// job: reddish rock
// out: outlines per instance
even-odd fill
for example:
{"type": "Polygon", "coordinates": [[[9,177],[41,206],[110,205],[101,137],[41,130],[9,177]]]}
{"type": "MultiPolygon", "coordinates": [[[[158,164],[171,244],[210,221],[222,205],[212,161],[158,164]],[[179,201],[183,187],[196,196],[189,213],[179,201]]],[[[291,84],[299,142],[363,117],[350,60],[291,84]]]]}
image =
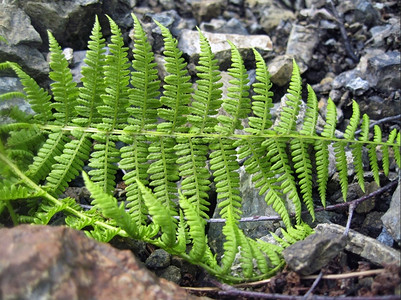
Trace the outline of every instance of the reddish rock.
{"type": "Polygon", "coordinates": [[[27,225],[24,225],[9,229],[5,228],[0,229],[0,299],[4,300],[19,299],[40,299],[71,300],[75,299],[108,300],[116,299],[120,300],[129,299],[199,299],[173,283],[157,277],[146,269],[128,250],[120,251],[104,243],[100,243],[88,238],[81,232],[65,227],[58,227],[27,225]]]}

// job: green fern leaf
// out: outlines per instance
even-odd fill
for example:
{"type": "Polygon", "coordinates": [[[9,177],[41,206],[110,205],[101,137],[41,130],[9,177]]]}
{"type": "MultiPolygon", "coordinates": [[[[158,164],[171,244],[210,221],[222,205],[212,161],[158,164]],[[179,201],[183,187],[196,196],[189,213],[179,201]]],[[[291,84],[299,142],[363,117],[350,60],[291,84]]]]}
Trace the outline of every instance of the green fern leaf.
{"type": "MultiPolygon", "coordinates": [[[[373,175],[373,177],[378,186],[380,186],[379,169],[377,155],[376,148],[377,144],[369,144],[368,147],[368,154],[371,168],[373,175]]],[[[382,141],[382,135],[381,130],[379,126],[375,125],[374,128],[374,134],[373,141],[376,143],[381,143],[382,141]]]]}
{"type": "Polygon", "coordinates": [[[82,67],[81,73],[83,76],[81,80],[83,84],[83,86],[79,88],[79,96],[78,96],[76,109],[78,117],[73,120],[74,123],[84,127],[95,124],[101,123],[101,117],[96,108],[100,106],[102,103],[101,95],[105,93],[104,75],[105,57],[105,40],[101,34],[101,28],[97,16],[96,17],[88,45],[89,50],[86,53],[86,57],[84,61],[86,65],[82,67]]]}
{"type": "Polygon", "coordinates": [[[50,188],[51,194],[58,195],[62,193],[68,185],[68,182],[78,176],[82,170],[85,161],[89,158],[89,154],[92,146],[89,137],[89,133],[80,133],[76,133],[77,138],[65,144],[62,154],[53,158],[58,163],[52,165],[50,173],[46,178],[47,182],[46,186],[50,188]]]}
{"type": "Polygon", "coordinates": [[[82,174],[86,186],[90,192],[93,198],[92,204],[99,208],[104,216],[112,219],[124,230],[132,237],[139,238],[139,232],[134,222],[132,222],[129,214],[125,210],[123,202],[119,207],[116,199],[110,195],[104,192],[102,188],[90,180],[88,175],[83,171],[82,174]]]}
{"type": "Polygon", "coordinates": [[[56,40],[48,30],[48,35],[50,47],[50,66],[51,70],[48,76],[54,81],[51,84],[51,88],[53,95],[54,102],[49,105],[57,111],[53,115],[55,119],[54,123],[66,125],[69,124],[76,115],[76,111],[75,109],[77,102],[78,90],[75,83],[72,78],[72,73],[68,67],[68,63],[61,50],[61,48],[56,40]]]}
{"type": "Polygon", "coordinates": [[[216,131],[228,135],[233,134],[236,129],[243,129],[240,119],[247,118],[251,110],[250,110],[249,87],[248,85],[249,81],[243,61],[238,49],[236,48],[234,44],[228,41],[231,47],[232,65],[228,70],[230,76],[235,78],[229,81],[232,86],[228,87],[228,99],[223,99],[223,107],[229,116],[221,115],[217,117],[221,125],[216,127],[216,131]]]}
{"type": "Polygon", "coordinates": [[[190,257],[195,261],[201,261],[204,254],[206,250],[207,240],[205,232],[206,221],[201,217],[196,209],[190,201],[180,192],[180,206],[184,212],[185,218],[189,228],[189,234],[192,241],[192,248],[189,253],[190,257]]]}
{"type": "MultiPolygon", "coordinates": [[[[329,174],[328,175],[329,159],[329,152],[328,147],[330,142],[324,140],[320,140],[315,142],[315,146],[314,147],[316,152],[315,156],[317,175],[317,179],[319,194],[322,204],[325,208],[326,204],[326,193],[327,185],[329,174]]],[[[333,101],[329,97],[327,107],[326,123],[324,127],[323,131],[321,135],[329,139],[334,137],[334,135],[336,124],[336,107],[333,101]]]]}
{"type": "Polygon", "coordinates": [[[254,48],[253,50],[256,62],[256,78],[257,82],[252,85],[255,93],[252,97],[253,98],[252,105],[252,111],[255,116],[253,117],[249,117],[249,124],[250,128],[246,128],[245,130],[252,133],[256,134],[260,134],[267,133],[272,124],[270,110],[273,106],[272,100],[273,92],[270,91],[272,84],[270,80],[270,75],[267,68],[266,64],[262,56],[254,48]]]}
{"type": "Polygon", "coordinates": [[[159,202],[156,198],[154,194],[137,179],[137,183],[147,207],[150,215],[151,215],[154,223],[160,227],[162,234],[159,240],[161,244],[160,245],[164,247],[170,248],[170,249],[174,247],[176,241],[176,237],[175,237],[177,225],[175,220],[167,207],[161,206],[159,202]]]}
{"type": "Polygon", "coordinates": [[[215,127],[217,124],[217,119],[213,116],[217,114],[222,102],[221,99],[222,90],[221,92],[222,83],[218,82],[221,78],[217,62],[218,62],[211,50],[209,42],[202,34],[199,29],[200,45],[201,51],[198,65],[196,67],[198,79],[196,82],[197,87],[193,96],[193,100],[189,109],[188,121],[192,125],[190,131],[196,133],[211,133],[215,131],[215,127]]]}
{"type": "Polygon", "coordinates": [[[296,127],[296,123],[300,105],[302,88],[301,90],[302,80],[300,74],[299,68],[294,59],[293,62],[293,69],[289,87],[287,91],[285,104],[282,108],[279,118],[279,122],[277,126],[275,126],[274,130],[282,134],[287,134],[295,131],[296,127]]]}
{"type": "Polygon", "coordinates": [[[35,112],[34,118],[39,122],[43,123],[55,119],[51,111],[51,96],[33,80],[30,76],[20,69],[18,65],[14,63],[9,63],[10,68],[16,73],[24,87],[24,91],[26,94],[26,98],[31,106],[31,107],[35,112]]]}

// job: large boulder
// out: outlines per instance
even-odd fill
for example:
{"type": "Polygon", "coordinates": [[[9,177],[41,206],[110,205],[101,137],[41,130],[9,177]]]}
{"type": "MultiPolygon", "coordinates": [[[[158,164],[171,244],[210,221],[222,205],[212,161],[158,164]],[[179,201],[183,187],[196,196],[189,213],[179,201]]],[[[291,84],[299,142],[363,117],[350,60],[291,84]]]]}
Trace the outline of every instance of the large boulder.
{"type": "Polygon", "coordinates": [[[171,282],[158,278],[144,267],[128,250],[120,251],[107,244],[97,242],[87,237],[81,232],[65,227],[58,227],[27,225],[22,225],[10,229],[6,228],[0,229],[2,240],[0,244],[0,299],[8,300],[17,299],[21,300],[36,299],[94,299],[98,300],[107,299],[198,299],[198,297],[190,295],[183,289],[171,282]]]}

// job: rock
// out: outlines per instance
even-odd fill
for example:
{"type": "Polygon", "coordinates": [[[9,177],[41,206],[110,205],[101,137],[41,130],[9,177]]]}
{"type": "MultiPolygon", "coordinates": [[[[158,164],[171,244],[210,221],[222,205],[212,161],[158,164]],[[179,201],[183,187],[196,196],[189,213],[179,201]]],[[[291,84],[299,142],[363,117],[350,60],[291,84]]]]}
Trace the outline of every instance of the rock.
{"type": "Polygon", "coordinates": [[[165,279],[174,283],[179,284],[181,279],[181,272],[179,268],[173,265],[171,265],[166,268],[161,269],[156,271],[157,276],[165,279]]]}
{"type": "MultiPolygon", "coordinates": [[[[378,241],[374,239],[361,234],[353,230],[350,230],[348,236],[347,245],[346,243],[345,249],[366,259],[376,264],[384,266],[385,265],[395,264],[400,265],[401,261],[400,252],[383,244],[378,241]]],[[[315,232],[325,235],[332,233],[343,234],[345,227],[335,224],[319,224],[315,229],[314,227],[315,232]]]]}
{"type": "MultiPolygon", "coordinates": [[[[112,0],[104,1],[84,0],[88,3],[85,5],[90,5],[94,6],[98,2],[102,3],[102,15],[106,14],[112,18],[121,28],[126,29],[132,27],[133,21],[131,16],[132,10],[137,4],[137,0],[112,0]]],[[[82,9],[82,13],[88,13],[86,9],[82,9]]]]}
{"type": "Polygon", "coordinates": [[[281,55],[283,56],[278,56],[274,58],[271,62],[268,63],[268,69],[271,76],[270,80],[275,84],[279,86],[283,86],[287,85],[290,81],[291,77],[293,64],[292,59],[293,58],[287,55],[281,55]]]}
{"type": "Polygon", "coordinates": [[[342,1],[337,5],[337,9],[340,15],[344,15],[343,16],[346,23],[351,24],[358,22],[362,23],[369,27],[379,24],[380,16],[378,11],[374,8],[369,0],[359,0],[355,1],[345,0],[347,1],[342,1]]]}
{"type": "Polygon", "coordinates": [[[39,33],[44,42],[43,46],[43,50],[48,50],[48,45],[47,30],[50,30],[57,40],[62,43],[63,47],[70,47],[76,50],[85,49],[87,44],[87,40],[93,27],[93,23],[95,19],[95,15],[102,15],[101,5],[101,1],[97,0],[61,1],[41,0],[24,1],[17,0],[18,4],[30,17],[35,28],[39,33]]]}
{"type": "Polygon", "coordinates": [[[313,53],[319,41],[318,33],[316,27],[312,25],[307,26],[299,25],[294,25],[292,28],[289,39],[287,45],[286,54],[291,56],[295,58],[300,68],[301,74],[305,72],[308,68],[308,66],[312,58],[313,53]]]}
{"type": "Polygon", "coordinates": [[[398,37],[400,36],[401,31],[401,27],[398,19],[393,18],[391,19],[390,19],[388,24],[375,26],[370,29],[369,32],[370,32],[372,37],[368,42],[372,42],[372,46],[375,47],[381,47],[386,46],[386,41],[389,40],[394,40],[398,37]]]}
{"type": "MultiPolygon", "coordinates": [[[[12,121],[9,115],[6,111],[10,109],[15,106],[19,108],[19,110],[29,114],[34,114],[34,112],[29,104],[25,99],[17,98],[13,98],[5,101],[0,101],[0,124],[9,123],[12,121]],[[1,115],[5,112],[5,116],[1,115]]],[[[23,92],[23,87],[18,78],[12,77],[0,77],[0,95],[10,92],[23,92]]]]}
{"type": "Polygon", "coordinates": [[[2,299],[14,300],[43,299],[120,299],[197,299],[175,284],[164,279],[158,278],[140,264],[129,250],[120,251],[107,244],[97,242],[85,236],[83,232],[79,232],[65,227],[59,227],[28,225],[23,225],[10,229],[6,228],[0,229],[2,240],[0,247],[0,288],[2,295],[2,299]]]}
{"type": "Polygon", "coordinates": [[[360,77],[356,77],[358,78],[355,78],[346,84],[346,88],[347,88],[355,95],[359,96],[365,93],[370,87],[369,82],[365,80],[364,80],[360,77]]]}
{"type": "Polygon", "coordinates": [[[309,275],[318,271],[325,266],[336,256],[343,250],[346,244],[346,238],[344,235],[336,233],[329,233],[327,234],[317,233],[309,236],[304,240],[297,242],[285,249],[282,253],[287,264],[291,269],[303,275],[309,275]]]}
{"type": "Polygon", "coordinates": [[[394,239],[393,238],[387,230],[385,226],[384,225],[380,234],[377,238],[377,240],[387,246],[392,247],[394,243],[394,239]]]}
{"type": "Polygon", "coordinates": [[[381,232],[383,227],[383,223],[381,220],[381,218],[384,213],[376,211],[374,211],[367,214],[362,226],[363,231],[367,233],[369,236],[374,237],[378,237],[381,232]]]}
{"type": "Polygon", "coordinates": [[[366,72],[367,72],[366,76],[369,81],[371,85],[378,89],[383,91],[399,89],[401,88],[401,81],[400,68],[401,70],[400,51],[390,51],[368,58],[367,64],[368,63],[366,72]]]}
{"type": "Polygon", "coordinates": [[[286,21],[290,20],[291,21],[295,20],[295,16],[293,12],[289,10],[272,6],[266,8],[262,10],[261,18],[259,23],[264,30],[268,34],[278,26],[281,21],[286,21]]]}
{"type": "Polygon", "coordinates": [[[235,18],[232,18],[228,21],[227,21],[220,19],[212,19],[208,24],[207,22],[203,22],[200,27],[201,31],[206,31],[214,33],[225,33],[234,34],[247,35],[249,34],[247,30],[243,24],[239,20],[235,18]]]}
{"type": "Polygon", "coordinates": [[[305,6],[308,8],[320,8],[326,5],[327,1],[325,0],[305,0],[305,6]]]}
{"type": "Polygon", "coordinates": [[[169,266],[171,262],[171,255],[164,250],[162,249],[156,249],[155,251],[151,253],[149,257],[147,258],[145,263],[148,268],[155,269],[160,268],[164,268],[169,266]]]}
{"type": "MultiPolygon", "coordinates": [[[[0,35],[7,39],[8,44],[1,42],[0,45],[0,60],[1,62],[9,60],[18,63],[25,71],[32,75],[35,74],[36,78],[41,77],[42,80],[49,72],[49,67],[44,57],[37,48],[42,45],[42,40],[39,34],[31,24],[31,20],[27,14],[16,6],[0,3],[0,35]]],[[[5,70],[0,72],[4,74],[5,70]]]]}
{"type": "Polygon", "coordinates": [[[350,82],[357,79],[358,77],[362,76],[361,72],[360,71],[356,69],[351,69],[353,70],[346,71],[341,73],[334,78],[332,82],[332,88],[336,90],[338,90],[344,87],[350,82]]]}
{"type": "Polygon", "coordinates": [[[199,24],[203,21],[209,22],[212,18],[216,18],[220,16],[226,2],[225,0],[191,0],[190,2],[194,16],[198,23],[199,24]]]}
{"type": "MultiPolygon", "coordinates": [[[[247,36],[235,34],[224,34],[203,32],[203,34],[208,40],[211,46],[211,50],[219,61],[220,69],[225,70],[231,65],[231,48],[227,41],[230,40],[239,50],[244,61],[254,61],[254,57],[252,48],[255,48],[264,52],[272,50],[272,43],[269,37],[265,35],[253,35],[247,36]]],[[[187,30],[183,30],[178,42],[178,46],[183,53],[189,56],[191,62],[195,62],[198,60],[200,51],[199,34],[197,31],[187,30]]]]}
{"type": "Polygon", "coordinates": [[[401,235],[400,212],[401,211],[400,204],[400,195],[401,191],[400,188],[400,184],[399,184],[393,195],[392,199],[391,200],[390,207],[387,212],[383,215],[381,219],[388,232],[389,232],[395,241],[400,244],[401,242],[401,235]]]}

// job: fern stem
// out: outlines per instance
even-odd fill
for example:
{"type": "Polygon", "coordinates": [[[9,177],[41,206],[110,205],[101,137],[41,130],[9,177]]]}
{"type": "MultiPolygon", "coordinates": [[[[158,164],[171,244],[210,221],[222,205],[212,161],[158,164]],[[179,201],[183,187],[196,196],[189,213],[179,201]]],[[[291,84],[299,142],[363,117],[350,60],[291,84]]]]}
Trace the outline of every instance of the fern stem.
{"type": "MultiPolygon", "coordinates": [[[[21,179],[24,183],[35,191],[35,192],[43,194],[43,198],[44,197],[51,202],[57,205],[62,205],[62,202],[48,193],[47,191],[43,189],[28,177],[14,164],[2,153],[0,151],[0,159],[9,167],[11,171],[21,179]]],[[[65,211],[74,215],[80,218],[87,218],[87,216],[81,212],[78,211],[70,207],[65,207],[65,211]]],[[[111,229],[115,230],[115,227],[112,226],[100,221],[97,221],[93,224],[103,227],[107,229],[111,229]]],[[[120,229],[119,235],[123,236],[127,236],[126,232],[120,229]]]]}

